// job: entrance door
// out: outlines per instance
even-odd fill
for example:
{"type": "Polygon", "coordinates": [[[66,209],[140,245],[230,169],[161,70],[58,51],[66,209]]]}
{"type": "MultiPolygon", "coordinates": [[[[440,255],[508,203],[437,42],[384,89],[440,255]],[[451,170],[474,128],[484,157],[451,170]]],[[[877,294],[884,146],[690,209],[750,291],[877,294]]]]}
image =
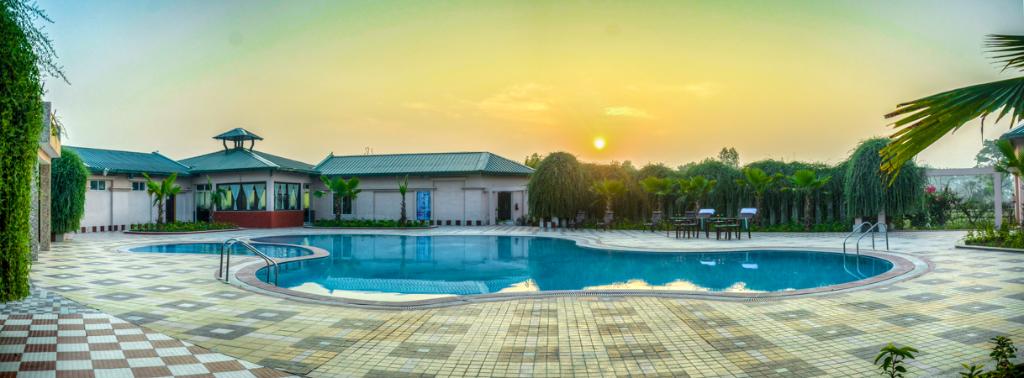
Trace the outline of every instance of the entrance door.
{"type": "Polygon", "coordinates": [[[498,222],[501,222],[511,220],[512,213],[511,202],[511,192],[498,192],[498,208],[497,206],[498,213],[497,218],[498,222]]]}
{"type": "Polygon", "coordinates": [[[176,208],[175,204],[176,196],[169,196],[165,204],[165,221],[168,223],[175,222],[175,208],[176,208]]]}

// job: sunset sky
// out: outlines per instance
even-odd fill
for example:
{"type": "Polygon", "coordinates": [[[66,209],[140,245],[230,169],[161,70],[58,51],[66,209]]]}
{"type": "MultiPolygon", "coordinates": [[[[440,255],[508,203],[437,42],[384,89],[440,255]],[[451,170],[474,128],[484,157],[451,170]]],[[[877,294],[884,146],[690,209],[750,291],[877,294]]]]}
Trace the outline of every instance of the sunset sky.
{"type": "MultiPolygon", "coordinates": [[[[489,151],[518,160],[533,152],[569,151],[588,161],[631,160],[635,165],[662,161],[672,166],[714,155],[724,146],[736,147],[743,163],[766,158],[836,162],[844,158],[860,139],[890,133],[882,116],[898,103],[956,87],[1011,77],[1018,72],[1001,72],[983,53],[984,34],[1024,34],[1023,1],[708,1],[704,2],[446,1],[343,1],[109,1],[39,0],[55,23],[47,26],[71,85],[48,79],[48,95],[68,130],[67,145],[160,152],[179,159],[220,148],[210,137],[233,127],[244,127],[267,139],[256,148],[315,164],[327,154],[362,154],[367,146],[377,153],[456,151],[489,151]],[[607,141],[604,150],[594,148],[596,137],[607,141]]],[[[940,167],[970,166],[982,140],[978,127],[968,127],[927,150],[918,161],[940,167]]],[[[989,139],[1008,130],[1006,124],[985,127],[989,139]]]]}

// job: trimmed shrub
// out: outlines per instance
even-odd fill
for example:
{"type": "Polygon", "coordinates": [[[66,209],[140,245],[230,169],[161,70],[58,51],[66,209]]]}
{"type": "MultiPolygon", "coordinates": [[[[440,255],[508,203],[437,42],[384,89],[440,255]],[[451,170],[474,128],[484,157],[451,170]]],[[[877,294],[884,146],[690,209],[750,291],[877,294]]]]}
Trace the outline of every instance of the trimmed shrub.
{"type": "Polygon", "coordinates": [[[39,70],[36,65],[37,59],[31,42],[27,37],[16,9],[20,5],[4,2],[0,9],[0,54],[0,108],[0,303],[21,299],[29,295],[30,242],[31,186],[35,184],[33,174],[37,158],[38,142],[43,119],[42,89],[39,70]]]}
{"type": "Polygon", "coordinates": [[[72,232],[78,229],[84,213],[86,187],[89,173],[81,159],[73,150],[62,149],[61,158],[54,160],[52,167],[51,221],[52,233],[61,234],[72,232]]]}

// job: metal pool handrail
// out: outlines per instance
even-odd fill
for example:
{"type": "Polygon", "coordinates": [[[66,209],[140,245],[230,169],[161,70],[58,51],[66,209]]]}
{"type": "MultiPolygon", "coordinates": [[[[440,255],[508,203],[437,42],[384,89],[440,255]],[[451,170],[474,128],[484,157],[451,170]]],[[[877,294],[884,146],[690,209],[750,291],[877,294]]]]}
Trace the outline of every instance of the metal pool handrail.
{"type": "Polygon", "coordinates": [[[227,240],[222,244],[222,248],[220,254],[220,261],[218,273],[218,277],[224,279],[224,282],[229,282],[230,278],[228,275],[230,271],[230,254],[231,247],[236,244],[240,244],[255,255],[263,259],[266,263],[267,275],[267,280],[269,284],[271,273],[275,274],[273,284],[277,287],[280,273],[280,267],[278,263],[258,249],[246,240],[242,238],[232,238],[227,240]]]}
{"type": "Polygon", "coordinates": [[[866,225],[870,228],[868,229],[875,227],[869,222],[863,222],[855,225],[850,233],[844,238],[843,243],[843,253],[846,254],[846,245],[849,238],[857,234],[863,234],[862,229],[866,225]]]}
{"type": "Polygon", "coordinates": [[[885,234],[886,250],[890,249],[889,248],[889,242],[886,225],[882,222],[877,222],[866,231],[858,237],[856,244],[856,251],[859,257],[859,246],[860,240],[864,238],[867,234],[871,234],[872,245],[872,249],[875,249],[875,233],[880,232],[885,234]]]}

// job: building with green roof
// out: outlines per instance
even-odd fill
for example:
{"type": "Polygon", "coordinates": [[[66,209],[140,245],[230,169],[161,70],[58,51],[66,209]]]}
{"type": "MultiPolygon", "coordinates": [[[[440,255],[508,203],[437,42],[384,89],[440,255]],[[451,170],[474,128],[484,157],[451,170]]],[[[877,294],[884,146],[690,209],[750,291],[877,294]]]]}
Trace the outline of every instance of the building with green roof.
{"type": "Polygon", "coordinates": [[[362,193],[354,199],[343,199],[341,218],[362,219],[398,219],[401,205],[398,182],[408,176],[410,186],[406,198],[409,219],[424,220],[437,225],[480,225],[514,221],[527,215],[526,183],[533,170],[519,163],[488,152],[472,152],[328,156],[315,166],[258,150],[256,144],[262,137],[242,128],[236,128],[215,136],[221,148],[213,152],[176,161],[157,152],[151,153],[68,146],[78,152],[91,172],[83,231],[121,230],[135,224],[155,222],[156,212],[145,190],[145,173],[158,180],[175,173],[182,192],[167,202],[167,219],[180,221],[209,220],[229,222],[250,228],[293,227],[315,219],[333,219],[333,196],[319,178],[360,178],[362,193]],[[224,192],[225,200],[219,205],[212,203],[213,192],[224,192]],[[325,192],[322,197],[311,194],[325,192]]]}
{"type": "MultiPolygon", "coordinates": [[[[354,202],[345,200],[342,217],[361,219],[399,219],[401,197],[397,190],[397,182],[409,178],[409,188],[406,198],[408,218],[427,221],[437,225],[487,225],[520,220],[527,215],[527,195],[526,188],[532,169],[522,164],[488,152],[455,152],[447,153],[375,154],[341,156],[329,155],[316,166],[316,170],[326,177],[360,178],[360,187],[364,189],[354,202]]],[[[316,208],[317,212],[331,212],[330,202],[323,202],[316,208]]]]}

